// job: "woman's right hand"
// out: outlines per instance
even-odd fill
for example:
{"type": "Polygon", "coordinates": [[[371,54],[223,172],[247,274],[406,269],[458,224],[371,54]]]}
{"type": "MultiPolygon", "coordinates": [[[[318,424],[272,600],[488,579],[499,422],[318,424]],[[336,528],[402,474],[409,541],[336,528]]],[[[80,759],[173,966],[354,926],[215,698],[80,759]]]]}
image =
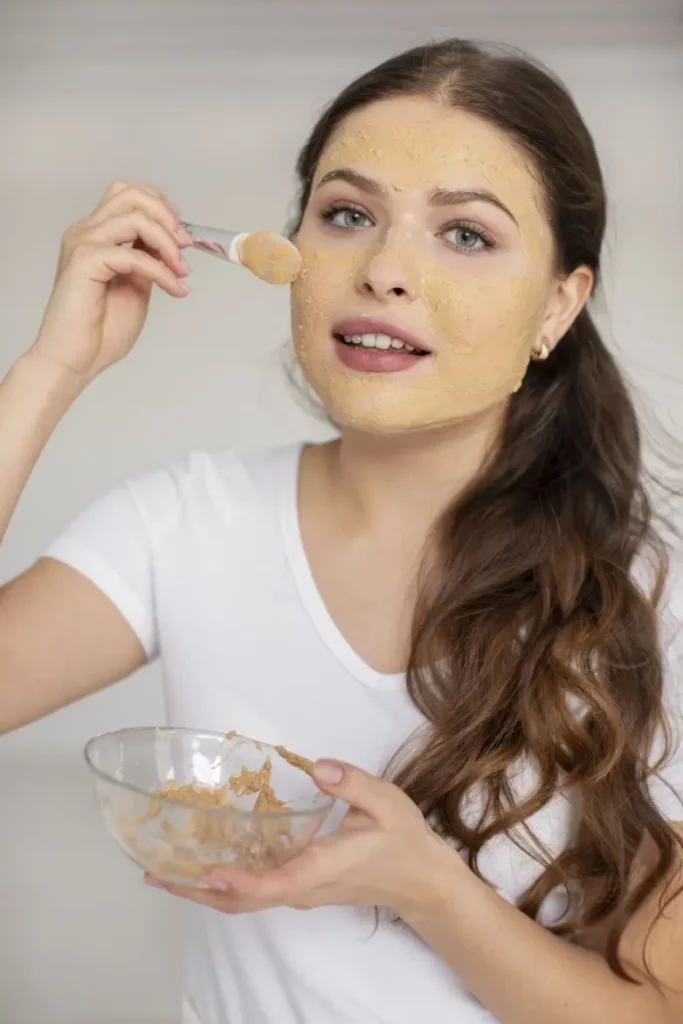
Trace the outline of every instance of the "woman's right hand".
{"type": "Polygon", "coordinates": [[[146,319],[152,286],[156,284],[171,296],[180,297],[189,293],[181,279],[188,272],[179,249],[190,244],[189,236],[180,227],[179,218],[162,193],[146,185],[115,182],[109,188],[93,213],[66,230],[63,236],[56,278],[37,338],[30,351],[87,382],[126,356],[136,342],[146,319]]]}

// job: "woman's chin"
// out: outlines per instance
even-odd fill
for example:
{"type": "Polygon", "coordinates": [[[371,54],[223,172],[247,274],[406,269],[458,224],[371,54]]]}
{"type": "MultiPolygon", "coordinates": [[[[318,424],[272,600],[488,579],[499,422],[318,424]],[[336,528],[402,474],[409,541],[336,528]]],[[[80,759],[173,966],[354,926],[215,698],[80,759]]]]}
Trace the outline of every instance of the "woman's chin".
{"type": "Polygon", "coordinates": [[[335,402],[328,396],[321,395],[320,398],[330,418],[341,430],[362,433],[379,438],[398,439],[427,433],[449,426],[448,422],[425,414],[411,415],[410,410],[404,407],[395,408],[388,404],[368,408],[366,403],[335,402]]]}
{"type": "Polygon", "coordinates": [[[491,417],[497,421],[507,403],[499,394],[484,395],[460,394],[450,381],[439,379],[438,375],[416,377],[413,373],[351,373],[337,362],[303,358],[297,352],[303,376],[332,421],[341,429],[353,430],[378,437],[395,438],[435,434],[456,430],[468,422],[474,423],[491,417]]]}

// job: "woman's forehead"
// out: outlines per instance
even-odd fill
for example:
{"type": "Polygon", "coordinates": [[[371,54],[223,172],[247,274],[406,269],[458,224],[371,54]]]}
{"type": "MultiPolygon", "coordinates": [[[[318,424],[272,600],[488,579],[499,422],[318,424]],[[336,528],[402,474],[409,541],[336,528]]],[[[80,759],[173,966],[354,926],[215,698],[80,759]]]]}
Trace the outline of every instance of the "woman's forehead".
{"type": "Polygon", "coordinates": [[[548,231],[540,189],[528,160],[516,144],[501,131],[476,116],[424,97],[401,97],[374,103],[353,112],[338,126],[323,152],[316,172],[315,184],[331,171],[343,168],[350,168],[373,178],[386,188],[397,191],[430,191],[438,189],[469,189],[484,188],[494,192],[516,217],[524,233],[547,235],[548,231]]]}

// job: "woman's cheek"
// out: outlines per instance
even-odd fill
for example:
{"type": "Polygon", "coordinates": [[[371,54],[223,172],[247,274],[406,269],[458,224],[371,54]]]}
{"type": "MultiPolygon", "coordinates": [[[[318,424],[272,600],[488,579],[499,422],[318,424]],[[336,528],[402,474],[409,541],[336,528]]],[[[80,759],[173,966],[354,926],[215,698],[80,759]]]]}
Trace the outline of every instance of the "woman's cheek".
{"type": "Polygon", "coordinates": [[[292,331],[297,354],[304,367],[315,357],[332,358],[331,333],[334,321],[352,311],[352,299],[356,279],[365,254],[360,249],[311,246],[301,241],[298,246],[302,259],[301,272],[292,287],[292,331]]]}
{"type": "Polygon", "coordinates": [[[443,373],[449,380],[449,387],[455,407],[461,400],[469,412],[474,407],[481,409],[511,395],[520,387],[528,366],[532,348],[542,320],[543,308],[542,284],[532,275],[506,278],[482,278],[468,274],[456,275],[451,268],[431,263],[425,269],[423,276],[423,297],[434,333],[438,339],[443,373]]]}

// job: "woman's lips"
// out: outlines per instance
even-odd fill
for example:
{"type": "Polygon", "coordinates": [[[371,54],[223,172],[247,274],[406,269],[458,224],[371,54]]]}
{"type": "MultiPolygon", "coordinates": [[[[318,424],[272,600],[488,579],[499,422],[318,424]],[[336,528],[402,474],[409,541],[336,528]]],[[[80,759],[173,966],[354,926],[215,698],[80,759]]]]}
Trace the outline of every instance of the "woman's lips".
{"type": "Polygon", "coordinates": [[[378,318],[365,316],[343,318],[332,326],[332,331],[335,336],[348,336],[368,334],[385,335],[396,339],[411,347],[424,352],[429,352],[429,350],[418,337],[403,327],[378,318]]]}
{"type": "Polygon", "coordinates": [[[403,371],[411,368],[427,357],[399,349],[386,349],[366,348],[361,345],[349,345],[335,336],[334,340],[335,352],[341,363],[351,369],[363,372],[373,372],[382,373],[403,371]]]}
{"type": "Polygon", "coordinates": [[[355,317],[342,320],[334,324],[333,333],[336,354],[341,362],[351,369],[363,372],[396,372],[412,368],[429,354],[419,339],[403,328],[378,319],[367,317],[355,317]],[[418,351],[410,351],[405,348],[387,348],[367,347],[360,343],[349,343],[342,339],[356,336],[375,335],[390,337],[418,351]]]}

